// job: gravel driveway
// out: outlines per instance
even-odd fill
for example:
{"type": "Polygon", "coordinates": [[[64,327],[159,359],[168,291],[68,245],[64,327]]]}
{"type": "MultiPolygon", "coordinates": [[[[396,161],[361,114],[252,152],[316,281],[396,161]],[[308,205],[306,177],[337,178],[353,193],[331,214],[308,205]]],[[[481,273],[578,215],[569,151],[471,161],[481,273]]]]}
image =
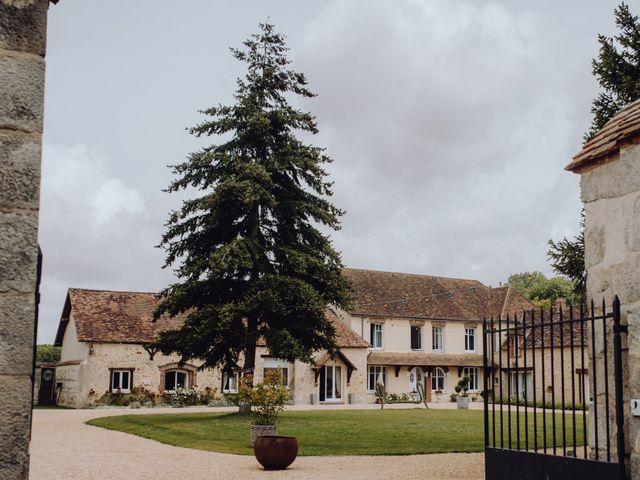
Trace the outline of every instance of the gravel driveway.
{"type": "MultiPolygon", "coordinates": [[[[122,479],[151,480],[178,479],[199,480],[230,479],[236,480],[261,478],[268,479],[366,479],[481,480],[484,474],[482,453],[396,456],[299,457],[288,470],[281,472],[264,472],[253,457],[202,451],[170,446],[136,436],[85,425],[86,421],[92,418],[110,415],[176,412],[175,409],[131,410],[99,410],[35,410],[33,417],[30,480],[118,480],[122,479]]],[[[203,409],[188,409],[195,412],[203,409]]]]}

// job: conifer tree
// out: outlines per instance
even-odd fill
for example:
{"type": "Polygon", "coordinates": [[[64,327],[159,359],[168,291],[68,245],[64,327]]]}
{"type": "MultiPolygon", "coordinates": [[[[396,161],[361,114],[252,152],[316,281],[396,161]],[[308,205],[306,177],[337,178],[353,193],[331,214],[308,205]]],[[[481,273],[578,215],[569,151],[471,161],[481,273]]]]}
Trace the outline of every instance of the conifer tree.
{"type": "Polygon", "coordinates": [[[585,142],[591,138],[612,118],[615,113],[640,97],[640,25],[638,16],[632,15],[627,5],[623,1],[614,11],[615,23],[620,33],[614,37],[598,34],[598,41],[600,45],[598,58],[592,60],[592,70],[600,86],[601,91],[593,102],[591,111],[594,115],[590,129],[585,135],[585,142]]]}
{"type": "Polygon", "coordinates": [[[166,191],[196,190],[200,196],[184,201],[180,209],[171,213],[161,243],[167,254],[164,267],[174,266],[178,281],[161,292],[161,302],[154,317],[184,315],[186,319],[181,329],[162,332],[153,347],[166,354],[178,353],[183,361],[201,359],[204,367],[232,368],[244,358],[243,371],[250,374],[255,368],[256,342],[263,338],[271,354],[282,359],[310,361],[315,350],[335,351],[334,328],[324,315],[328,304],[346,308],[350,300],[349,286],[342,274],[341,256],[333,247],[329,237],[318,229],[339,230],[341,211],[328,200],[333,192],[324,166],[332,161],[322,149],[298,139],[300,132],[318,133],[313,115],[289,105],[292,97],[310,98],[315,96],[309,89],[304,75],[290,69],[284,37],[275,32],[273,25],[265,23],[246,41],[242,49],[231,49],[233,56],[247,66],[246,76],[238,79],[233,105],[217,105],[200,112],[207,118],[189,131],[197,137],[214,136],[219,142],[190,154],[184,162],[172,167],[176,176],[166,191]]]}
{"type": "MultiPolygon", "coordinates": [[[[592,71],[602,90],[593,101],[591,110],[593,117],[589,131],[584,135],[585,142],[592,138],[618,111],[630,103],[640,98],[640,22],[638,17],[630,12],[628,5],[623,2],[614,10],[615,23],[620,33],[614,37],[598,34],[598,41],[600,45],[598,58],[592,60],[592,71]]],[[[547,253],[555,272],[570,277],[574,282],[575,288],[574,292],[577,297],[585,299],[586,291],[586,273],[584,257],[584,211],[580,234],[571,239],[566,237],[557,242],[549,239],[549,249],[547,253]]]]}

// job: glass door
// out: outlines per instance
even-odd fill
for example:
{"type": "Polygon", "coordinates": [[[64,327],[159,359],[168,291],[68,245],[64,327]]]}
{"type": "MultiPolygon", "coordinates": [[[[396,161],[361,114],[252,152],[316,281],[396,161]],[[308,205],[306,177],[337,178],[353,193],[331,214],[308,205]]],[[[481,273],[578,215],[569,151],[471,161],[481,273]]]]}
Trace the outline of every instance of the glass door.
{"type": "Polygon", "coordinates": [[[342,385],[341,380],[341,366],[323,366],[324,374],[320,377],[324,377],[321,387],[321,399],[322,397],[322,387],[324,387],[324,400],[328,401],[339,400],[342,398],[341,393],[341,389],[342,385]]]}

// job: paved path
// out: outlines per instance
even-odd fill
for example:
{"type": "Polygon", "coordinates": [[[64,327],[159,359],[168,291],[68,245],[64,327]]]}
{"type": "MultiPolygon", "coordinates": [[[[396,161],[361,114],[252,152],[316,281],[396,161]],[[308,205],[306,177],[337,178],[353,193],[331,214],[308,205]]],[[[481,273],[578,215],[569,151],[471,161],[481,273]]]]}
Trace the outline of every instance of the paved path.
{"type": "MultiPolygon", "coordinates": [[[[166,480],[185,479],[189,480],[298,479],[362,479],[481,480],[484,474],[482,454],[450,454],[391,456],[299,457],[286,472],[264,472],[253,457],[195,450],[170,446],[136,436],[86,425],[86,421],[92,418],[110,415],[177,412],[175,409],[132,410],[128,409],[98,409],[94,410],[34,410],[33,422],[30,480],[166,480]]],[[[194,408],[181,410],[185,412],[213,411],[209,409],[194,408]]]]}

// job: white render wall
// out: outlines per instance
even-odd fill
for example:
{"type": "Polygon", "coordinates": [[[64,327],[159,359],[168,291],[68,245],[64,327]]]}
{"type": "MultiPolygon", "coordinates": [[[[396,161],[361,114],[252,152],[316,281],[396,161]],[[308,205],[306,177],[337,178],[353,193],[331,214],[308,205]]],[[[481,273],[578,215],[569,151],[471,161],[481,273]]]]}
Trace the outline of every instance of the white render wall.
{"type": "MultiPolygon", "coordinates": [[[[411,325],[413,320],[406,318],[377,318],[363,317],[359,315],[354,315],[348,318],[346,324],[360,336],[364,332],[364,339],[370,342],[370,324],[384,321],[383,336],[383,351],[396,352],[411,352],[411,325]]],[[[422,352],[427,353],[433,353],[432,348],[432,327],[434,323],[438,326],[443,324],[444,349],[441,353],[455,354],[470,353],[465,351],[465,346],[464,342],[466,325],[476,325],[476,347],[473,353],[482,354],[482,326],[481,321],[476,322],[459,320],[435,321],[425,320],[422,329],[422,352]]]]}

